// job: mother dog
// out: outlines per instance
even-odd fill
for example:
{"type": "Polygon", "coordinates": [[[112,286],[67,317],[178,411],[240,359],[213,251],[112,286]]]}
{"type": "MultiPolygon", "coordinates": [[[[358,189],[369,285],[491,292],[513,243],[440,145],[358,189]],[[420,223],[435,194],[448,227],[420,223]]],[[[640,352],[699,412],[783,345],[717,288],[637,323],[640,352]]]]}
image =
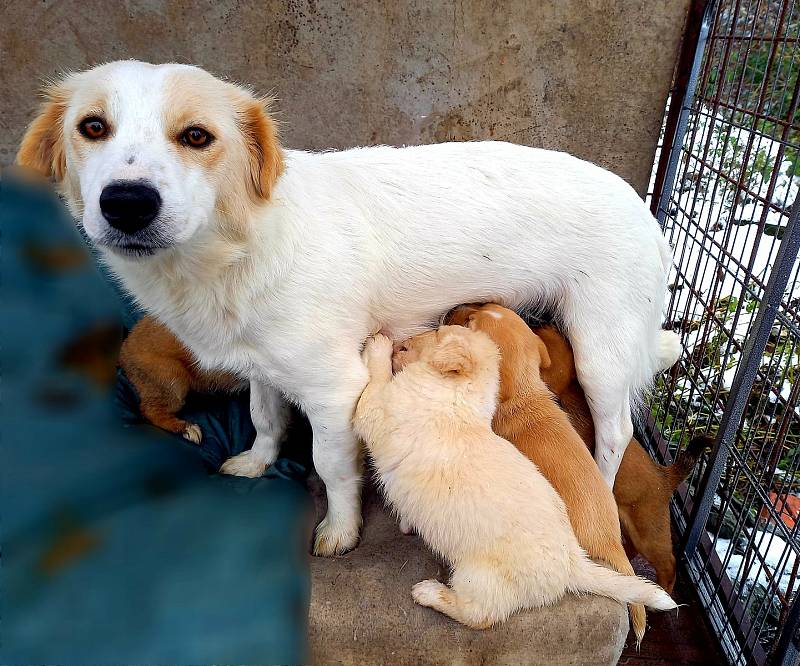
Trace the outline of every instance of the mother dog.
{"type": "Polygon", "coordinates": [[[46,90],[45,104],[23,139],[17,162],[55,177],[70,208],[115,274],[142,306],[170,327],[206,367],[232,371],[251,378],[251,408],[258,435],[252,450],[226,462],[223,472],[259,476],[275,458],[284,421],[281,394],[303,407],[314,429],[314,463],[327,488],[328,512],[316,531],[314,551],[322,556],[342,553],[356,544],[361,523],[358,448],[351,427],[354,406],[368,379],[359,354],[365,337],[381,328],[400,338],[418,331],[456,304],[494,300],[512,307],[552,306],[573,345],[579,376],[596,422],[598,464],[610,484],[632,433],[631,400],[675,352],[675,337],[659,329],[671,252],[645,205],[625,182],[599,167],[564,154],[503,143],[454,143],[403,149],[380,147],[317,154],[282,150],[264,101],[195,67],[124,61],[69,75],[46,90]]]}

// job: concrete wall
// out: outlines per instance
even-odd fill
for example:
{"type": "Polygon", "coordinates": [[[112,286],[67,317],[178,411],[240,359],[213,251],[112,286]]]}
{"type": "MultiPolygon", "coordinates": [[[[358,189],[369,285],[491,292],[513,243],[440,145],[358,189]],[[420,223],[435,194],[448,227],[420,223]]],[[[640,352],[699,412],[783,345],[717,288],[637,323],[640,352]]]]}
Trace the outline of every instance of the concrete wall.
{"type": "Polygon", "coordinates": [[[1,110],[0,165],[12,162],[22,133],[36,106],[36,91],[42,79],[104,61],[127,58],[190,62],[277,95],[285,145],[313,149],[382,143],[401,144],[491,138],[564,150],[613,169],[643,193],[647,181],[688,0],[510,0],[506,1],[338,0],[223,0],[215,2],[184,0],[132,0],[116,2],[84,0],[5,0],[0,19],[1,110]]]}

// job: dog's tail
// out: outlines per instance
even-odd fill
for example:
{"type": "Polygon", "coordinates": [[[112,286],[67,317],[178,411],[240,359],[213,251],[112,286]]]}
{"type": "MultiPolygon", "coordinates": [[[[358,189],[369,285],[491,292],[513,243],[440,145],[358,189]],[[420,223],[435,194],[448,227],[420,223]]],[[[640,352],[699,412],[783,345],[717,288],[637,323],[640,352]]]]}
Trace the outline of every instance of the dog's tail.
{"type": "Polygon", "coordinates": [[[679,334],[672,331],[660,330],[658,334],[656,351],[657,361],[657,366],[656,371],[659,372],[667,369],[671,367],[676,363],[682,352],[682,348],[679,334]]]}
{"type": "Polygon", "coordinates": [[[591,593],[613,599],[626,604],[641,604],[655,610],[672,610],[678,606],[669,595],[658,585],[638,576],[624,575],[593,562],[584,555],[573,568],[572,591],[578,593],[591,593]]]}
{"type": "Polygon", "coordinates": [[[673,492],[687,478],[694,468],[699,458],[705,449],[710,448],[713,444],[715,440],[711,437],[706,435],[702,435],[691,440],[685,450],[679,453],[674,463],[664,469],[673,492]]]}

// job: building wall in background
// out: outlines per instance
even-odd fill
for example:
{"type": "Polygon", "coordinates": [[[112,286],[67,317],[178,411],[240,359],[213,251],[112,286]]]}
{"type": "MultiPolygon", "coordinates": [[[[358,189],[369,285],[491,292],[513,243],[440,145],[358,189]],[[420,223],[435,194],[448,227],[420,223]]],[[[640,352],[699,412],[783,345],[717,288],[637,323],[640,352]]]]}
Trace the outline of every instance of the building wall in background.
{"type": "Polygon", "coordinates": [[[610,168],[645,193],[688,0],[524,0],[459,2],[432,0],[313,1],[225,0],[210,3],[188,0],[131,0],[115,3],[82,0],[6,1],[0,26],[1,108],[0,127],[0,165],[11,164],[25,126],[32,119],[41,82],[62,72],[116,59],[136,58],[155,62],[175,61],[192,63],[275,95],[285,145],[296,148],[319,149],[375,144],[414,144],[452,140],[498,139],[566,151],[610,168]]]}

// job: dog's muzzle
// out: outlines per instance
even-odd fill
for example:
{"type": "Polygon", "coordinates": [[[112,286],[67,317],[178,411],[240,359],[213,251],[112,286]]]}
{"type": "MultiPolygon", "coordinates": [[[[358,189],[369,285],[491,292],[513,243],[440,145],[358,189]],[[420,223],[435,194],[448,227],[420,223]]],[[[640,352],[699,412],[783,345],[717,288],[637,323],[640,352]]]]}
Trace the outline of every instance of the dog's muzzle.
{"type": "Polygon", "coordinates": [[[105,186],[100,195],[99,202],[101,213],[111,227],[127,235],[132,235],[147,228],[153,220],[157,217],[161,207],[161,198],[158,191],[153,187],[145,182],[137,181],[117,181],[105,186]]]}

